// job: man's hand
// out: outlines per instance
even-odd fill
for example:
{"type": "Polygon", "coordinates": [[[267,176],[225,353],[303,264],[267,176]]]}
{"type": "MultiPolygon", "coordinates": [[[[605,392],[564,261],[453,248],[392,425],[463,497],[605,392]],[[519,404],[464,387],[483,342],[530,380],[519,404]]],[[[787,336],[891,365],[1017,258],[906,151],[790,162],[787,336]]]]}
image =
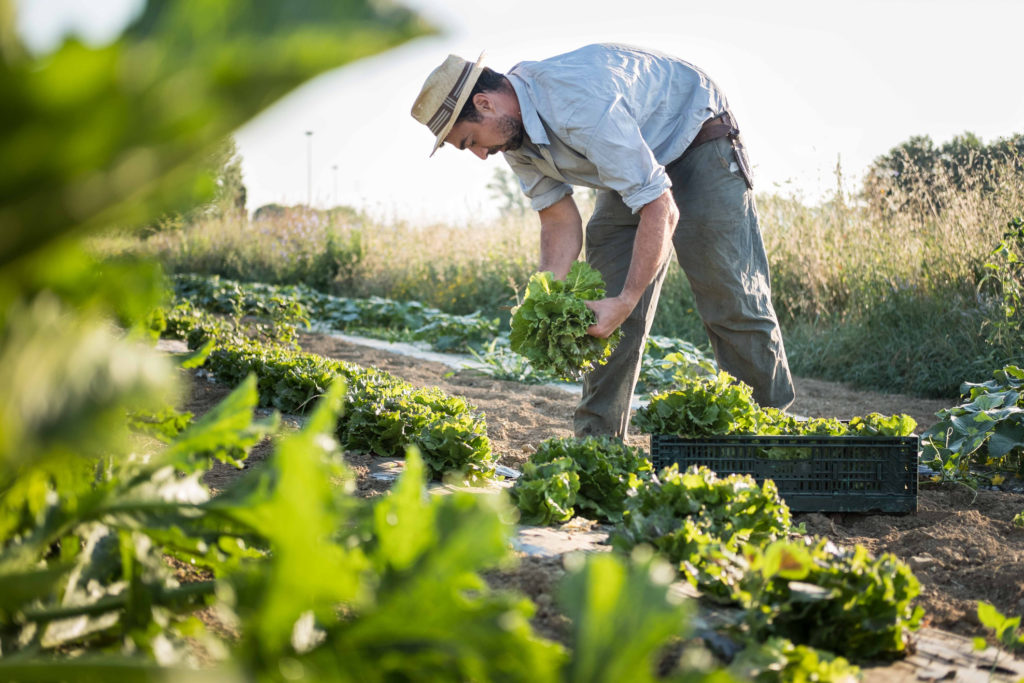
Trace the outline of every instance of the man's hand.
{"type": "Polygon", "coordinates": [[[590,326],[587,330],[587,334],[600,338],[607,338],[628,318],[635,304],[631,305],[619,297],[612,297],[594,301],[586,301],[585,304],[595,313],[597,320],[596,324],[590,326]]]}

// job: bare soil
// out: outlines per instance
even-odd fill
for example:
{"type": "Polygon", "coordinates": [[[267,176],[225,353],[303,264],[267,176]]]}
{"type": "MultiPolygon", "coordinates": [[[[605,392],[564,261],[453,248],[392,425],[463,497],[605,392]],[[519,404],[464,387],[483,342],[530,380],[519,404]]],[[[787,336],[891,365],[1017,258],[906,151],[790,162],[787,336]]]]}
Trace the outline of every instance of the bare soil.
{"type": "MultiPolygon", "coordinates": [[[[1024,508],[1024,495],[998,491],[971,491],[963,487],[922,484],[916,515],[794,514],[796,522],[805,522],[808,532],[826,536],[841,544],[862,544],[875,554],[890,552],[909,563],[923,587],[917,602],[926,609],[925,625],[966,635],[986,635],[976,618],[977,601],[990,601],[1006,615],[1024,614],[1024,530],[1014,526],[1011,519],[1024,508]]],[[[540,442],[554,436],[570,436],[576,397],[560,388],[531,386],[495,379],[472,370],[454,370],[446,365],[357,345],[327,336],[303,335],[303,350],[387,371],[417,386],[438,386],[449,394],[463,396],[486,416],[489,437],[500,464],[519,469],[540,442]]],[[[919,433],[936,421],[935,412],[954,402],[856,390],[838,383],[796,378],[797,398],[791,412],[807,416],[847,418],[872,412],[909,414],[917,420],[919,433]]],[[[563,571],[559,562],[546,558],[524,557],[519,570],[491,573],[489,580],[525,593],[538,605],[537,628],[544,635],[563,641],[568,624],[551,606],[552,588],[563,571]]],[[[229,389],[193,375],[191,399],[185,408],[199,415],[223,397],[229,389]]],[[[345,455],[357,477],[359,494],[367,497],[384,494],[389,485],[368,477],[373,456],[349,453],[345,455]]],[[[239,474],[231,467],[218,467],[207,476],[207,484],[219,489],[239,474]]],[[[273,446],[266,442],[255,449],[245,466],[256,467],[273,446]]],[[[644,435],[630,435],[627,442],[646,449],[649,445],[644,435]]]]}

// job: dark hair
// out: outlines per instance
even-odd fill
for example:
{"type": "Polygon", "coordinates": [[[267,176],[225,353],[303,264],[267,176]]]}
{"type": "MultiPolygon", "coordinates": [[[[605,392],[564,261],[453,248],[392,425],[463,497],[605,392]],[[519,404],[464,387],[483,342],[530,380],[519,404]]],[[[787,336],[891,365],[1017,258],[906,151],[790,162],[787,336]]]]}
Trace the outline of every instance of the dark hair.
{"type": "Polygon", "coordinates": [[[480,121],[481,117],[477,111],[473,100],[474,96],[479,93],[511,90],[511,85],[502,73],[493,70],[484,66],[465,104],[456,119],[456,123],[463,121],[476,122],[480,121]]]}

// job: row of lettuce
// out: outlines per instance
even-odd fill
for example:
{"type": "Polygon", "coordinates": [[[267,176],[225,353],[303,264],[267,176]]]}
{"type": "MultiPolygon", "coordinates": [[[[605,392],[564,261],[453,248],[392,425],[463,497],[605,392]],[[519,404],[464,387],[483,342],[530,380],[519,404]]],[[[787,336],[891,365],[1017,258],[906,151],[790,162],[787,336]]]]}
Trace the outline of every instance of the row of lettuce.
{"type": "MultiPolygon", "coordinates": [[[[283,326],[307,325],[316,329],[346,332],[393,341],[404,341],[428,345],[433,351],[469,354],[479,360],[478,367],[498,378],[530,383],[558,382],[578,374],[579,363],[526,357],[512,350],[514,333],[526,336],[527,330],[501,330],[498,319],[483,317],[479,312],[467,315],[452,315],[414,301],[397,301],[376,297],[361,299],[333,296],[303,285],[274,285],[233,281],[214,276],[179,274],[172,278],[174,296],[182,304],[229,317],[255,316],[283,326]]],[[[715,361],[699,348],[684,340],[655,336],[648,340],[642,365],[639,390],[650,393],[672,386],[677,375],[690,376],[718,371],[715,361]]],[[[520,317],[540,319],[540,313],[532,313],[541,299],[541,290],[565,289],[564,281],[552,281],[540,274],[532,283],[535,295],[520,317]]],[[[575,295],[595,297],[599,288],[588,284],[584,273],[578,273],[581,283],[569,290],[575,295]]],[[[595,345],[588,357],[601,358],[611,343],[599,344],[595,345]]],[[[584,306],[581,302],[574,313],[579,314],[584,306]]]]}
{"type": "MultiPolygon", "coordinates": [[[[764,648],[772,649],[776,668],[781,656],[790,667],[811,666],[823,680],[839,680],[857,670],[849,661],[868,661],[902,655],[923,614],[910,605],[920,586],[907,567],[890,554],[874,560],[861,548],[839,549],[821,539],[807,539],[792,527],[790,513],[770,480],[761,487],[749,476],[735,475],[720,479],[705,468],[680,472],[674,467],[655,474],[643,452],[613,439],[592,437],[585,439],[551,439],[541,443],[510,492],[524,522],[550,524],[562,522],[577,514],[615,524],[614,545],[625,556],[657,552],[657,557],[669,562],[669,574],[686,578],[704,594],[740,607],[740,619],[717,625],[716,634],[761,654],[739,656],[740,663],[763,657],[764,648]]],[[[273,340],[252,338],[266,332],[253,320],[240,328],[237,321],[200,313],[186,306],[176,308],[168,315],[168,329],[180,335],[187,326],[190,347],[207,351],[206,367],[219,379],[233,384],[254,373],[262,403],[290,412],[303,411],[332,385],[345,384],[344,407],[334,432],[348,449],[387,455],[403,452],[406,445],[416,446],[434,479],[452,475],[478,479],[494,475],[493,459],[482,417],[460,399],[446,396],[437,389],[415,389],[388,374],[302,352],[273,340]]]]}
{"type": "MultiPolygon", "coordinates": [[[[295,325],[310,325],[317,329],[345,331],[428,344],[435,350],[469,352],[482,362],[485,370],[500,378],[529,382],[549,382],[571,374],[578,363],[544,363],[512,351],[509,335],[498,329],[498,321],[478,315],[455,316],[413,302],[397,302],[385,299],[350,299],[328,295],[304,286],[280,286],[224,280],[214,276],[176,275],[172,283],[179,302],[175,317],[195,320],[201,310],[235,318],[250,316],[270,322],[262,329],[282,342],[295,341],[295,325]]],[[[772,409],[762,409],[753,401],[746,387],[719,372],[713,360],[689,342],[652,336],[645,349],[638,390],[650,395],[653,408],[638,415],[636,425],[643,432],[694,437],[735,434],[854,435],[908,435],[917,427],[909,417],[870,415],[846,423],[836,420],[798,420],[772,409]]],[[[996,370],[989,381],[963,384],[961,404],[937,412],[938,421],[921,435],[922,462],[932,468],[940,479],[976,484],[1000,481],[1008,475],[1024,475],[1024,370],[1012,365],[996,370]]],[[[535,291],[526,315],[534,327],[553,324],[544,319],[554,315],[541,304],[569,292],[581,300],[598,295],[599,285],[582,267],[562,284],[546,281],[541,273],[531,285],[535,291]]],[[[598,363],[608,347],[595,348],[589,357],[598,363]]],[[[557,316],[567,316],[560,304],[557,316]]]]}
{"type": "MultiPolygon", "coordinates": [[[[250,287],[250,297],[241,298],[237,284],[212,295],[196,296],[195,280],[189,280],[185,298],[165,316],[166,335],[187,339],[191,349],[208,348],[207,368],[226,383],[236,384],[250,373],[257,375],[261,403],[289,413],[300,413],[338,377],[346,382],[345,418],[340,422],[337,434],[345,448],[385,454],[401,454],[408,445],[419,447],[432,476],[439,479],[447,475],[473,480],[494,476],[494,460],[483,417],[459,397],[448,396],[436,388],[420,389],[383,371],[299,351],[296,341],[295,321],[308,321],[299,303],[273,294],[259,297],[260,287],[250,287]]],[[[765,433],[862,433],[908,435],[916,425],[904,415],[885,418],[876,415],[847,425],[835,420],[798,421],[775,410],[762,411],[751,398],[750,388],[734,381],[724,372],[701,379],[676,378],[678,389],[654,397],[636,416],[635,425],[650,433],[675,433],[695,435],[773,430],[765,433]]],[[[329,308],[321,305],[318,315],[329,308]]]]}
{"type": "MultiPolygon", "coordinates": [[[[406,471],[389,496],[366,500],[350,495],[353,484],[333,435],[344,404],[344,383],[335,381],[320,397],[301,432],[278,433],[276,420],[253,421],[258,400],[255,376],[250,376],[203,418],[134,415],[135,436],[118,445],[113,423],[90,444],[107,438],[103,459],[42,460],[5,489],[0,606],[0,679],[13,681],[444,680],[570,681],[620,679],[602,672],[632,672],[632,680],[654,680],[655,661],[664,642],[687,632],[688,611],[668,598],[663,572],[652,558],[597,557],[570,568],[559,594],[561,609],[578,625],[565,645],[539,638],[528,622],[534,606],[519,595],[488,589],[480,573],[509,561],[510,514],[497,498],[467,495],[425,496],[425,469],[415,450],[409,450],[406,471]],[[277,435],[276,449],[268,458],[213,494],[201,481],[217,461],[242,465],[252,444],[267,435],[277,435]],[[582,627],[596,619],[630,624],[639,640],[622,649],[620,633],[582,627]]],[[[774,651],[751,651],[750,660],[765,668],[785,668],[793,648],[776,645],[774,651]]],[[[740,681],[727,672],[689,667],[672,675],[677,680],[740,681]]]]}

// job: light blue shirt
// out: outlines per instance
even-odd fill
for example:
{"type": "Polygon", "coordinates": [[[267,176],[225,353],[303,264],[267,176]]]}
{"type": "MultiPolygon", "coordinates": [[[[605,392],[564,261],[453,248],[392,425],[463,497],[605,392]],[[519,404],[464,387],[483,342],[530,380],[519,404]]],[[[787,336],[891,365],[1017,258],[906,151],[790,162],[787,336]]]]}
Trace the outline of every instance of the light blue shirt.
{"type": "Polygon", "coordinates": [[[663,166],[681,156],[698,133],[703,122],[728,110],[726,98],[703,72],[683,60],[648,50],[613,44],[595,44],[547,60],[517,63],[507,75],[518,97],[525,135],[521,148],[503,153],[536,211],[545,209],[572,192],[572,185],[614,190],[635,213],[672,186],[663,166]]]}

